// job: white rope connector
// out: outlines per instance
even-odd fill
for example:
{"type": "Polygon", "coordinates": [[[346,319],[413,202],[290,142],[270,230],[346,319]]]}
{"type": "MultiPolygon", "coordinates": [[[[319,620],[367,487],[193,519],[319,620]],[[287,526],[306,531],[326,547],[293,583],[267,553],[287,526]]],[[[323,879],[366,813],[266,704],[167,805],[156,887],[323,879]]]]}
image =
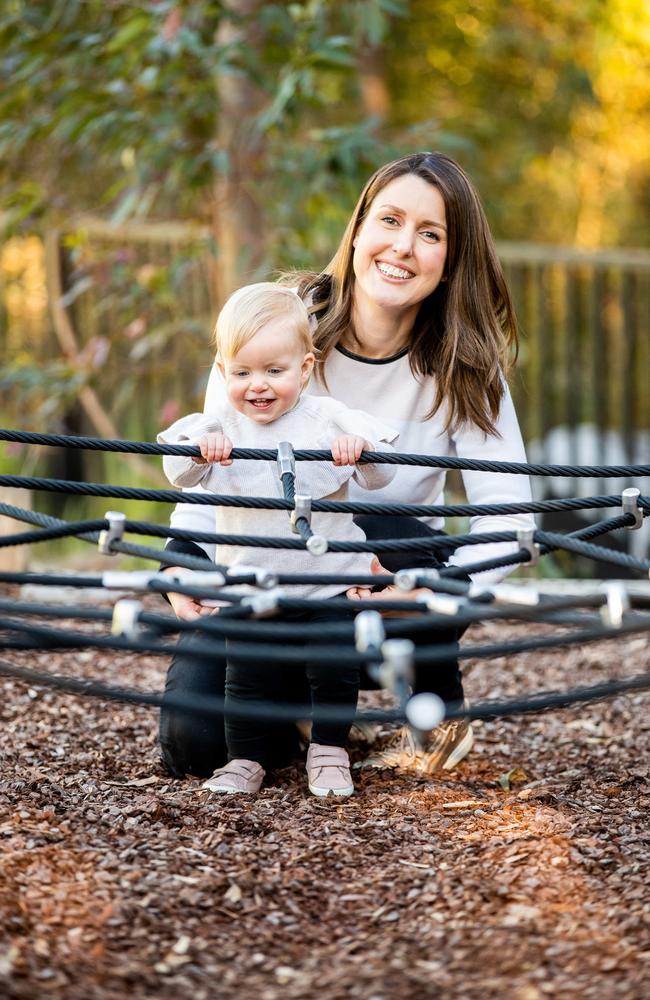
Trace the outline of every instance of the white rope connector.
{"type": "Polygon", "coordinates": [[[129,599],[124,599],[116,601],[113,610],[111,629],[111,633],[116,636],[122,635],[131,640],[137,639],[141,630],[139,622],[140,615],[143,609],[141,602],[129,599]]]}
{"type": "Polygon", "coordinates": [[[99,535],[98,544],[98,549],[101,554],[114,555],[115,553],[112,549],[112,542],[119,541],[123,538],[126,519],[126,515],[120,512],[111,511],[107,511],[104,516],[108,522],[108,528],[101,531],[99,535]]]}
{"type": "Polygon", "coordinates": [[[311,525],[312,501],[312,496],[305,494],[296,494],[294,500],[294,509],[291,513],[290,518],[292,530],[293,534],[301,534],[297,524],[298,519],[304,519],[308,525],[311,525]]]}
{"type": "Polygon", "coordinates": [[[495,604],[509,604],[527,606],[531,607],[539,604],[540,600],[540,595],[537,589],[527,586],[518,586],[510,584],[499,584],[487,588],[477,584],[472,584],[469,591],[470,597],[474,597],[481,593],[487,593],[492,595],[495,604]]]}
{"type": "Polygon", "coordinates": [[[601,619],[606,626],[612,628],[620,628],[623,623],[624,614],[628,611],[630,607],[629,596],[625,587],[620,581],[615,581],[605,585],[606,603],[601,607],[600,612],[601,619]]]}
{"type": "Polygon", "coordinates": [[[381,650],[383,661],[377,672],[377,678],[382,686],[396,695],[405,703],[409,688],[414,678],[414,643],[407,639],[389,639],[382,642],[381,650]]]}
{"type": "Polygon", "coordinates": [[[426,734],[438,726],[444,719],[446,710],[445,705],[440,697],[432,693],[422,692],[411,697],[406,706],[405,712],[408,723],[419,734],[426,734]]]}
{"type": "Polygon", "coordinates": [[[252,575],[255,579],[255,585],[264,590],[270,590],[278,586],[278,575],[269,570],[255,566],[251,566],[244,564],[238,564],[233,570],[229,572],[223,582],[227,585],[250,584],[244,577],[252,575]]]}
{"type": "Polygon", "coordinates": [[[156,574],[156,580],[161,577],[163,580],[175,582],[182,585],[195,585],[201,587],[208,587],[212,586],[219,587],[223,586],[226,582],[226,577],[221,571],[195,570],[179,567],[175,567],[173,571],[170,571],[164,574],[156,574]]]}
{"type": "Polygon", "coordinates": [[[448,616],[456,616],[460,611],[465,603],[464,600],[450,595],[438,593],[429,594],[418,597],[418,601],[422,603],[433,613],[448,616]]]}
{"type": "Polygon", "coordinates": [[[414,568],[410,569],[399,570],[394,576],[395,585],[402,591],[409,591],[415,589],[419,586],[430,586],[440,579],[439,572],[435,569],[422,569],[414,568]]]}
{"type": "Polygon", "coordinates": [[[307,550],[314,556],[323,556],[328,550],[328,543],[326,538],[322,536],[313,534],[308,539],[306,543],[307,550]]]}
{"type": "Polygon", "coordinates": [[[530,559],[525,565],[535,566],[539,560],[540,550],[539,545],[534,542],[534,529],[528,528],[526,529],[518,529],[516,533],[517,541],[520,548],[530,552],[530,559]]]}
{"type": "Polygon", "coordinates": [[[635,523],[628,526],[630,530],[636,530],[641,528],[643,524],[643,514],[638,502],[640,495],[640,489],[631,487],[623,490],[621,495],[622,499],[622,508],[623,514],[631,513],[635,519],[635,523]]]}
{"type": "Polygon", "coordinates": [[[280,477],[288,473],[295,475],[295,461],[293,448],[290,442],[284,441],[278,443],[277,450],[277,462],[278,472],[280,477]]]}
{"type": "Polygon", "coordinates": [[[247,595],[242,598],[241,605],[250,609],[253,618],[263,618],[271,616],[278,611],[280,598],[285,596],[284,590],[276,589],[257,594],[247,595]]]}
{"type": "Polygon", "coordinates": [[[355,647],[358,653],[373,652],[379,653],[386,636],[383,620],[379,611],[366,610],[357,614],[354,621],[355,647]]]}

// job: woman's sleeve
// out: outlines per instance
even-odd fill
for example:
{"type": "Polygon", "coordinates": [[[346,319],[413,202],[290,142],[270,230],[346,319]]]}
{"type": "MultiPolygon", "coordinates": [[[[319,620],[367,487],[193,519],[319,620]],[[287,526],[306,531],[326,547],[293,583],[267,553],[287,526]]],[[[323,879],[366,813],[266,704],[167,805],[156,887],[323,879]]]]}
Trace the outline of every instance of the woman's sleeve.
{"type": "MultiPolygon", "coordinates": [[[[506,386],[496,426],[499,435],[486,435],[477,427],[463,428],[452,436],[458,458],[518,462],[526,462],[526,453],[510,392],[506,386]]],[[[469,504],[499,504],[517,502],[530,502],[532,498],[529,476],[464,470],[462,476],[469,504]]],[[[475,516],[470,519],[470,533],[474,534],[535,528],[535,522],[532,513],[475,516]]],[[[448,564],[462,567],[516,552],[520,547],[516,542],[465,546],[456,550],[448,564]]],[[[478,583],[495,584],[518,566],[514,565],[472,575],[478,583]]]]}
{"type": "MultiPolygon", "coordinates": [[[[180,529],[191,532],[214,532],[214,508],[206,505],[197,505],[178,503],[175,508],[170,519],[170,526],[175,529],[180,529]]],[[[219,410],[225,397],[224,383],[218,370],[214,364],[211,370],[205,397],[204,413],[213,413],[219,410]]],[[[168,550],[187,552],[191,554],[197,554],[197,547],[201,548],[208,558],[214,559],[215,546],[207,543],[197,543],[169,540],[166,546],[168,550]]],[[[192,492],[204,492],[203,487],[199,485],[192,488],[192,492]]]]}

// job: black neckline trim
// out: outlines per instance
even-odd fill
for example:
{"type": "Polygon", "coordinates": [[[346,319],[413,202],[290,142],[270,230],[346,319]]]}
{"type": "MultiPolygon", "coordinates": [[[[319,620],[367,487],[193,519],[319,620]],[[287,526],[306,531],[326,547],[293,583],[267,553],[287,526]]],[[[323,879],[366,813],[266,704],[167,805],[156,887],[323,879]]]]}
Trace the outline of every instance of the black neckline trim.
{"type": "Polygon", "coordinates": [[[396,354],[386,358],[369,358],[355,354],[337,343],[335,349],[352,360],[366,364],[375,365],[385,365],[399,360],[408,354],[409,351],[408,346],[396,354]]]}

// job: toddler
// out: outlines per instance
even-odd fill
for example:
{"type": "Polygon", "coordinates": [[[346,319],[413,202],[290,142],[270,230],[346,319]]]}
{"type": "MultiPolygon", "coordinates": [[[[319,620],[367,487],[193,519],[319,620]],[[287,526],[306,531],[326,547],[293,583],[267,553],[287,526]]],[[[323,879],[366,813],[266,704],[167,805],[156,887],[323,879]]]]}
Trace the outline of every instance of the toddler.
{"type": "MultiPolygon", "coordinates": [[[[157,437],[160,444],[197,444],[203,457],[164,456],[165,475],[178,487],[200,486],[214,493],[282,498],[284,494],[275,462],[243,460],[234,463],[230,457],[232,447],[275,449],[280,441],[290,441],[294,448],[331,449],[332,462],[297,462],[295,491],[318,499],[347,500],[349,481],[353,478],[365,489],[385,487],[395,474],[394,466],[357,464],[363,450],[388,450],[397,433],[362,411],[352,410],[331,398],[303,393],[315,364],[307,307],[291,289],[267,282],[240,288],[224,305],[215,327],[216,365],[224,381],[224,397],[214,412],[184,416],[157,437]]],[[[272,722],[243,719],[231,714],[237,703],[275,699],[287,688],[283,672],[296,667],[242,663],[227,659],[225,725],[228,760],[203,786],[211,791],[256,793],[261,787],[269,757],[272,722]]],[[[356,708],[359,683],[358,667],[306,663],[306,674],[314,712],[322,704],[338,705],[343,721],[335,724],[314,719],[307,759],[308,789],[317,796],[349,796],[353,791],[346,741],[356,708]]],[[[370,574],[371,553],[327,553],[316,560],[307,550],[271,549],[236,546],[217,546],[216,561],[232,567],[243,565],[269,568],[276,573],[370,574]]],[[[293,537],[287,510],[259,510],[220,506],[216,508],[216,530],[221,533],[293,537]]],[[[313,533],[337,540],[366,540],[363,533],[348,514],[313,513],[313,533]]],[[[291,593],[323,599],[345,592],[344,584],[297,586],[291,593]]],[[[284,614],[285,620],[317,623],[341,619],[338,613],[316,610],[284,614]]]]}

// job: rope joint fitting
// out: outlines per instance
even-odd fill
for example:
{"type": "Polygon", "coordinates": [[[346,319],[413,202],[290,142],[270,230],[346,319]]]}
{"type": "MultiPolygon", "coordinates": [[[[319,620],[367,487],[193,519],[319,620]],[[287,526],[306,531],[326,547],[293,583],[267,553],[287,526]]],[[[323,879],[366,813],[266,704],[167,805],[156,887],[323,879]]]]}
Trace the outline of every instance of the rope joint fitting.
{"type": "Polygon", "coordinates": [[[370,653],[379,654],[386,635],[382,616],[378,611],[366,610],[357,614],[354,621],[355,649],[360,653],[370,653]]]}
{"type": "Polygon", "coordinates": [[[277,450],[277,465],[280,478],[287,474],[295,475],[295,461],[293,448],[290,442],[283,441],[278,443],[277,450]]]}
{"type": "Polygon", "coordinates": [[[534,541],[535,531],[532,527],[525,529],[518,529],[516,533],[518,543],[520,548],[528,552],[530,556],[530,558],[525,565],[535,566],[538,563],[540,554],[540,546],[534,541]]]}
{"type": "Polygon", "coordinates": [[[294,500],[294,509],[291,513],[290,518],[292,530],[294,534],[301,534],[297,521],[302,519],[311,527],[312,502],[312,496],[305,494],[296,494],[294,500]]]}
{"type": "Polygon", "coordinates": [[[643,524],[643,512],[639,505],[640,489],[631,487],[623,490],[621,495],[622,501],[622,508],[623,514],[632,514],[635,519],[635,523],[628,526],[629,530],[636,530],[641,528],[643,524]]]}
{"type": "Polygon", "coordinates": [[[132,641],[138,638],[141,631],[140,620],[140,616],[143,610],[143,606],[140,601],[129,599],[120,599],[115,604],[113,610],[111,629],[111,633],[116,636],[123,636],[127,639],[132,641]]]}
{"type": "Polygon", "coordinates": [[[98,544],[98,550],[101,554],[114,556],[115,552],[112,548],[112,543],[123,539],[126,519],[126,515],[121,512],[107,511],[104,516],[108,522],[108,528],[101,531],[99,535],[98,544]]]}

